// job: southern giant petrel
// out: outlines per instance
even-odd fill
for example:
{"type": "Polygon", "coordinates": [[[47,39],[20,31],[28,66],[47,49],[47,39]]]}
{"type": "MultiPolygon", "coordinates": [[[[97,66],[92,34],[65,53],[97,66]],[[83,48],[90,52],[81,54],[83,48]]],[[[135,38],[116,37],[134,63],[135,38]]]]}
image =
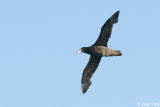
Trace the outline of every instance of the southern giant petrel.
{"type": "Polygon", "coordinates": [[[111,35],[113,24],[117,23],[118,21],[119,11],[118,11],[112,15],[105,23],[102,27],[101,30],[100,34],[97,40],[92,46],[88,47],[82,47],[78,52],[77,50],[77,54],[81,52],[82,52],[86,53],[90,55],[90,58],[88,63],[83,72],[81,83],[81,87],[83,94],[85,93],[91,84],[90,77],[91,79],[92,75],[96,70],[102,57],[105,56],[120,56],[123,54],[120,51],[116,50],[112,50],[108,48],[107,43],[111,35]]]}

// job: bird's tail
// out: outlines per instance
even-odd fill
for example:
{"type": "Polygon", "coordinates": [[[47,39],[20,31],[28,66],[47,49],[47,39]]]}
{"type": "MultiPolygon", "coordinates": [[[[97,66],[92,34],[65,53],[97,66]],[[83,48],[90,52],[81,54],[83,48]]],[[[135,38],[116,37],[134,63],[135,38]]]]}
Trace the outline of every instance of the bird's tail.
{"type": "Polygon", "coordinates": [[[81,89],[83,94],[87,91],[91,84],[91,81],[90,80],[84,83],[81,83],[81,89]]]}
{"type": "Polygon", "coordinates": [[[110,18],[110,21],[114,24],[118,22],[118,18],[119,14],[120,11],[115,12],[110,18]]]}

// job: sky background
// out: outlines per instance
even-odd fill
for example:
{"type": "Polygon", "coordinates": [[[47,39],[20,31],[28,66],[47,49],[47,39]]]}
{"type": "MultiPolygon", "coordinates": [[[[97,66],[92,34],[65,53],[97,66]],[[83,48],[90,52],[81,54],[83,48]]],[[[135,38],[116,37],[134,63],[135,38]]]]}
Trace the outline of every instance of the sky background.
{"type": "Polygon", "coordinates": [[[8,0],[1,0],[0,3],[0,107],[139,107],[143,105],[137,105],[138,102],[152,102],[150,103],[158,102],[160,103],[160,57],[159,58],[160,50],[160,0],[78,0],[8,0]],[[108,44],[109,48],[122,51],[123,55],[119,57],[103,57],[99,66],[92,78],[92,84],[84,96],[81,91],[81,79],[83,70],[88,62],[89,58],[89,55],[82,53],[77,55],[76,52],[82,47],[91,45],[95,42],[99,35],[101,27],[108,18],[118,10],[120,10],[119,21],[113,28],[111,38],[108,44]]]}

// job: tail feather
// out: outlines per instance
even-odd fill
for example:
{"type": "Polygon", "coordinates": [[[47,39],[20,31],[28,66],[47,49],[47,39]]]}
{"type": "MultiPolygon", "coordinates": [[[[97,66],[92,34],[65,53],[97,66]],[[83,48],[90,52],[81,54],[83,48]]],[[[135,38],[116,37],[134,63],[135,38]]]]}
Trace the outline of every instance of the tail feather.
{"type": "Polygon", "coordinates": [[[87,91],[91,84],[91,83],[90,79],[89,81],[81,84],[81,89],[83,94],[85,94],[86,90],[87,91]]]}

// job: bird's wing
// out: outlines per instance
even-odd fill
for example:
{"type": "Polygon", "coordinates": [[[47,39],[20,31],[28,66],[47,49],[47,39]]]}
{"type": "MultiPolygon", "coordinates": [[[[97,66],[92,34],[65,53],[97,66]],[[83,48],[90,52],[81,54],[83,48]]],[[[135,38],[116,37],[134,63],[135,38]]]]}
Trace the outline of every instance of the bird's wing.
{"type": "Polygon", "coordinates": [[[113,24],[117,23],[118,21],[119,11],[118,11],[112,15],[105,23],[102,27],[101,30],[100,34],[97,40],[93,45],[96,46],[107,46],[107,43],[111,35],[113,24]]]}
{"type": "Polygon", "coordinates": [[[85,93],[91,84],[90,77],[91,79],[92,75],[96,70],[98,66],[101,59],[101,57],[94,56],[90,56],[89,62],[88,63],[83,72],[81,83],[81,86],[83,94],[85,93]]]}

